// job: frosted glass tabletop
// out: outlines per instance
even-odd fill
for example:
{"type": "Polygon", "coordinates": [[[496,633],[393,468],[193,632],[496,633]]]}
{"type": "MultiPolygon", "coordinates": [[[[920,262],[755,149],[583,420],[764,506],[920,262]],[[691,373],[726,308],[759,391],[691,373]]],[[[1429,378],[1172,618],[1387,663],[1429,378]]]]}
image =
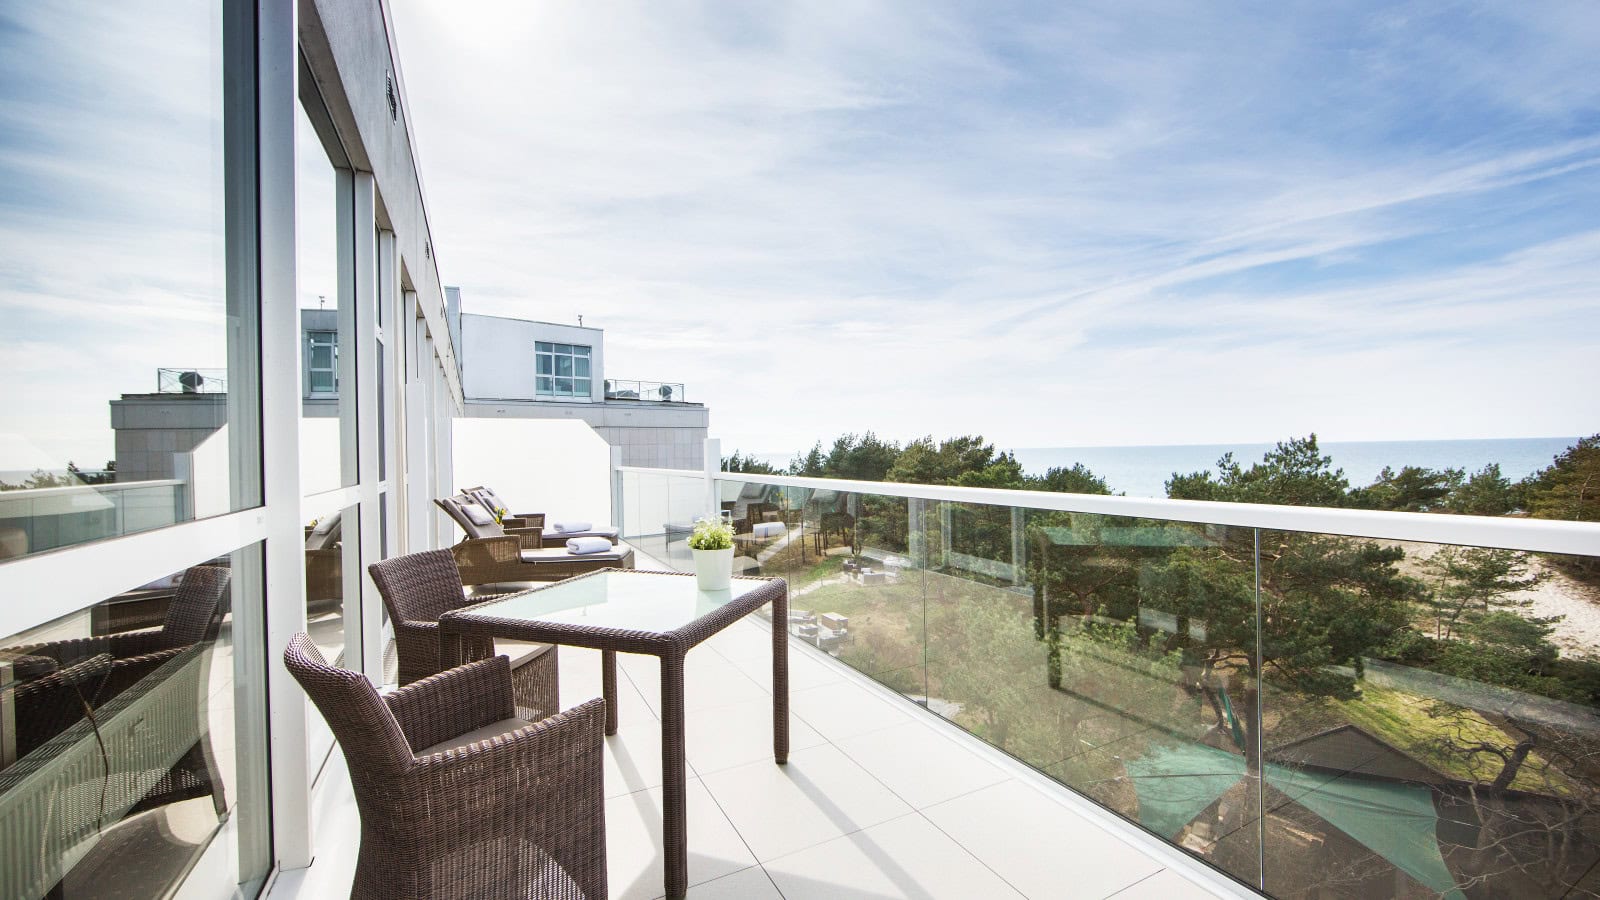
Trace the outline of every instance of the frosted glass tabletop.
{"type": "Polygon", "coordinates": [[[528,620],[600,628],[661,633],[675,631],[768,584],[762,580],[732,580],[729,590],[700,591],[694,576],[628,571],[606,571],[490,602],[456,616],[528,620]]]}

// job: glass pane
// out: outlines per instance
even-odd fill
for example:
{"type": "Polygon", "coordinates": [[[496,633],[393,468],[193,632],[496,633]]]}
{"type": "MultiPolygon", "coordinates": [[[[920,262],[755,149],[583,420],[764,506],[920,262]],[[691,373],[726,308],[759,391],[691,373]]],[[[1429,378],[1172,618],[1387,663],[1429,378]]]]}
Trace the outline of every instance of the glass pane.
{"type": "Polygon", "coordinates": [[[548,355],[541,354],[536,357],[536,373],[544,375],[553,374],[553,358],[548,355]]]}
{"type": "MultiPolygon", "coordinates": [[[[334,665],[359,670],[361,663],[359,615],[354,613],[359,603],[360,566],[359,543],[359,508],[357,504],[342,510],[330,510],[309,519],[304,527],[307,632],[329,662],[334,665]]],[[[332,734],[320,719],[313,717],[310,751],[310,770],[313,780],[332,745],[332,734]]]]}
{"type": "Polygon", "coordinates": [[[573,388],[572,378],[555,378],[555,392],[557,396],[571,396],[573,388]]]}
{"type": "Polygon", "coordinates": [[[573,375],[573,358],[565,356],[558,356],[554,358],[555,362],[555,374],[559,376],[569,376],[573,375]]]}
{"type": "Polygon", "coordinates": [[[302,495],[309,495],[356,483],[356,410],[353,392],[341,386],[354,386],[354,312],[353,258],[341,260],[340,253],[354,254],[348,246],[350,221],[341,228],[341,219],[353,216],[352,184],[333,165],[305,105],[297,105],[296,156],[296,238],[298,298],[302,331],[310,336],[310,343],[301,342],[305,400],[302,409],[300,456],[302,495]]]}
{"type": "Polygon", "coordinates": [[[161,578],[20,634],[0,638],[6,737],[0,759],[0,892],[7,897],[167,896],[173,891],[225,822],[236,823],[236,845],[227,856],[245,861],[228,873],[237,883],[258,884],[270,864],[265,733],[264,627],[260,544],[161,578]],[[101,775],[109,761],[117,777],[101,775]]]}
{"type": "Polygon", "coordinates": [[[574,355],[579,357],[588,358],[592,352],[590,346],[575,345],[573,349],[574,355]]]}
{"type": "Polygon", "coordinates": [[[541,394],[550,394],[554,392],[554,382],[552,378],[548,377],[536,377],[536,391],[541,394]]]}
{"type": "Polygon", "coordinates": [[[927,502],[920,518],[921,540],[907,545],[926,565],[928,707],[1052,777],[1252,884],[1259,884],[1260,781],[1252,747],[1260,733],[1257,705],[1253,531],[1152,520],[969,504],[927,502]]]}
{"type": "Polygon", "coordinates": [[[572,351],[572,346],[568,344],[554,344],[554,352],[559,355],[571,355],[572,351]]]}
{"type": "MultiPolygon", "coordinates": [[[[259,487],[248,458],[256,452],[255,302],[228,281],[226,174],[224,168],[222,18],[216,4],[179,0],[134,13],[98,4],[5,4],[0,22],[0,184],[6,185],[0,226],[0,430],[0,559],[151,529],[258,504],[259,487]]],[[[239,234],[233,247],[253,251],[253,234],[239,234]]]]}
{"type": "Polygon", "coordinates": [[[590,360],[586,357],[574,358],[574,363],[573,374],[586,378],[590,376],[590,360]]]}
{"type": "Polygon", "coordinates": [[[548,342],[536,342],[536,352],[543,353],[548,353],[552,351],[553,345],[548,342]]]}
{"type": "Polygon", "coordinates": [[[574,396],[585,397],[590,396],[591,390],[591,380],[586,378],[574,379],[574,396]]]}
{"type": "Polygon", "coordinates": [[[1278,896],[1303,895],[1329,870],[1351,885],[1383,885],[1385,896],[1565,897],[1589,892],[1600,858],[1600,779],[1593,766],[1600,744],[1594,685],[1600,682],[1600,640],[1589,600],[1600,577],[1600,558],[1541,555],[1494,549],[1275,531],[1262,533],[1263,645],[1273,673],[1263,682],[1264,772],[1272,811],[1267,820],[1265,891],[1278,896]]]}

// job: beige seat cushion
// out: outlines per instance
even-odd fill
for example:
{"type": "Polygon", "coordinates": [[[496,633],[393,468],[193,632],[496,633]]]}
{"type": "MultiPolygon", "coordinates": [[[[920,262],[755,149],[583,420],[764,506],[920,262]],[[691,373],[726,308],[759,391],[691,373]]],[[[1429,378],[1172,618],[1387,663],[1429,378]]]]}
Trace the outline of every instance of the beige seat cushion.
{"type": "Polygon", "coordinates": [[[511,732],[531,724],[527,720],[519,718],[507,718],[481,727],[456,737],[414,752],[417,757],[426,756],[458,748],[463,748],[472,743],[489,740],[499,735],[511,732]]]}

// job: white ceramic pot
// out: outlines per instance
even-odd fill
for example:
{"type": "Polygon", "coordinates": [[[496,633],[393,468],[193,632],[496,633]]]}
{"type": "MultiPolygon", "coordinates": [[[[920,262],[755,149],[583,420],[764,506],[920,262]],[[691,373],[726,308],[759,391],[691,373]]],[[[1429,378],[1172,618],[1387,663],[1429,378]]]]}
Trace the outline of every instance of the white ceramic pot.
{"type": "Polygon", "coordinates": [[[730,588],[733,548],[718,550],[693,550],[695,572],[699,589],[704,591],[725,590],[730,588]]]}

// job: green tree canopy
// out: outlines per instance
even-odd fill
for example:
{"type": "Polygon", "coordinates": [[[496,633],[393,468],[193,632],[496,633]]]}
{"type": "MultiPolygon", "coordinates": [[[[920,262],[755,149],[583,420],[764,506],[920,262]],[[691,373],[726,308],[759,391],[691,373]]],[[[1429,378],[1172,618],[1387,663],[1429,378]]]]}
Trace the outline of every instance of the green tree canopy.
{"type": "Polygon", "coordinates": [[[1305,438],[1294,438],[1278,444],[1264,455],[1263,460],[1245,469],[1228,452],[1218,460],[1216,476],[1204,471],[1187,474],[1174,473],[1166,485],[1168,496],[1173,498],[1271,504],[1338,507],[1347,506],[1349,485],[1342,469],[1333,469],[1331,457],[1321,454],[1314,432],[1305,438]]]}
{"type": "Polygon", "coordinates": [[[1464,483],[1464,472],[1460,469],[1448,468],[1439,470],[1407,465],[1396,472],[1386,465],[1372,485],[1356,488],[1350,492],[1351,504],[1361,508],[1398,511],[1425,512],[1443,508],[1448,498],[1464,483]]]}
{"type": "Polygon", "coordinates": [[[751,454],[742,454],[736,449],[732,455],[722,460],[722,470],[729,472],[734,472],[758,474],[778,474],[778,470],[770,464],[757,458],[751,454]]]}
{"type": "Polygon", "coordinates": [[[1527,494],[1527,508],[1532,516],[1539,518],[1591,521],[1600,521],[1600,433],[1582,439],[1554,459],[1552,465],[1529,477],[1524,483],[1527,494]]]}

